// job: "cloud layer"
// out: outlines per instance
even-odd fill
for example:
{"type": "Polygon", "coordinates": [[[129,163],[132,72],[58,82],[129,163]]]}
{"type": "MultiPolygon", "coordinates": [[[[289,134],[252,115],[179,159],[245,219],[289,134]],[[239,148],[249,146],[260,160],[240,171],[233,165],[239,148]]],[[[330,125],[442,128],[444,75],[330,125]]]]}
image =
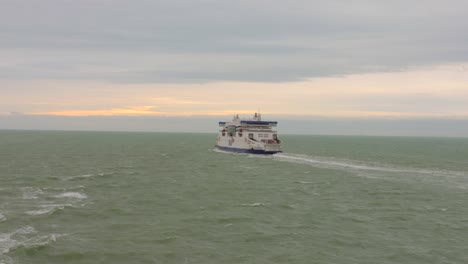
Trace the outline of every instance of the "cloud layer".
{"type": "Polygon", "coordinates": [[[0,30],[1,34],[0,51],[0,78],[26,80],[35,79],[96,80],[127,83],[181,82],[185,83],[222,81],[261,82],[275,82],[296,81],[308,78],[385,71],[404,70],[410,67],[468,62],[468,19],[468,2],[462,0],[411,2],[399,0],[393,1],[339,1],[286,1],[160,1],[148,0],[130,1],[118,0],[84,1],[58,0],[26,1],[5,0],[0,3],[0,30]]]}

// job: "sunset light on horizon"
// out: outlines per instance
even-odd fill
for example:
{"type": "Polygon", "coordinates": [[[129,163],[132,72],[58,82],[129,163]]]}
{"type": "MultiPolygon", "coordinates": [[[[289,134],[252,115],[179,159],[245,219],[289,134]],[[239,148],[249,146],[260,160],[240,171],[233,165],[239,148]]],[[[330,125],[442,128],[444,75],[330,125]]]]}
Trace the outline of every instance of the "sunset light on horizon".
{"type": "Polygon", "coordinates": [[[19,87],[2,95],[5,100],[1,107],[2,113],[7,115],[11,113],[30,115],[89,116],[219,116],[238,114],[248,115],[258,111],[265,114],[293,116],[346,117],[364,118],[369,117],[395,118],[428,117],[442,118],[447,117],[468,117],[468,65],[461,64],[448,66],[418,69],[398,72],[382,72],[331,77],[310,78],[302,81],[273,83],[257,82],[219,82],[196,84],[130,84],[95,82],[40,80],[34,83],[37,89],[41,89],[42,93],[31,98],[25,97],[21,90],[27,90],[31,84],[26,81],[11,82],[19,87]]]}

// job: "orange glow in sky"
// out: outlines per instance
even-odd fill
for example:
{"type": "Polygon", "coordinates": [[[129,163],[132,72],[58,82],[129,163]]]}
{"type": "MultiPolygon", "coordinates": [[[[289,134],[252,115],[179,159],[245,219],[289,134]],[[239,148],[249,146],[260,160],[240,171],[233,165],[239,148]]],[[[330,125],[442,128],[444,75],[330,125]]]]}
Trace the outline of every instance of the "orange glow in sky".
{"type": "Polygon", "coordinates": [[[184,116],[199,115],[204,116],[242,114],[250,114],[259,111],[265,114],[336,117],[468,117],[468,67],[464,65],[453,65],[430,68],[413,69],[403,72],[374,73],[333,77],[313,78],[297,82],[270,83],[258,82],[219,82],[199,84],[130,84],[87,81],[40,80],[32,81],[11,81],[8,85],[16,88],[4,93],[0,99],[0,113],[18,112],[35,115],[86,116],[114,116],[118,115],[141,116],[184,116]],[[20,92],[34,86],[40,93],[30,95],[20,92]]]}

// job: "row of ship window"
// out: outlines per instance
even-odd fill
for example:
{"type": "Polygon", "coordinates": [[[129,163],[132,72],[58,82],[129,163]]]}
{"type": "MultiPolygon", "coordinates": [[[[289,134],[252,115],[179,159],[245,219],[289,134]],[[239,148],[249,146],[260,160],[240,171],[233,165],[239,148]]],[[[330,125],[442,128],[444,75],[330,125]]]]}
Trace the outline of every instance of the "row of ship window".
{"type": "MultiPolygon", "coordinates": [[[[226,134],[231,137],[236,136],[236,133],[235,132],[225,133],[227,132],[222,132],[222,136],[226,136],[226,134]]],[[[242,137],[243,135],[243,133],[241,132],[239,132],[237,133],[239,137],[242,137]]],[[[249,138],[253,138],[253,134],[251,133],[248,134],[249,138]]]]}
{"type": "MultiPolygon", "coordinates": [[[[222,132],[222,136],[226,136],[226,134],[231,137],[235,137],[236,135],[236,133],[235,132],[231,132],[227,133],[226,132],[222,132]]],[[[260,138],[269,138],[269,134],[263,134],[259,133],[258,136],[260,138]]],[[[248,136],[251,139],[255,138],[253,133],[249,133],[248,136]]],[[[241,137],[243,136],[243,133],[241,132],[237,132],[238,136],[241,137]]],[[[273,134],[273,138],[276,139],[277,139],[277,134],[273,134]]]]}

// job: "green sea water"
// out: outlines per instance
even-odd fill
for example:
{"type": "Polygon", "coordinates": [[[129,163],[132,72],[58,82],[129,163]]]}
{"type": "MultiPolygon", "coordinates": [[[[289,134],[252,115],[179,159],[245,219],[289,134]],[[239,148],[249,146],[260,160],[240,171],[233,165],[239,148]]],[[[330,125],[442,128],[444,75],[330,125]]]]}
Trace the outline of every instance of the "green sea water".
{"type": "Polygon", "coordinates": [[[283,136],[284,153],[268,156],[229,154],[213,150],[215,134],[176,134],[154,133],[0,131],[0,263],[294,263],[340,263],[344,264],[381,263],[468,263],[468,139],[383,137],[309,136],[283,136]]]}

